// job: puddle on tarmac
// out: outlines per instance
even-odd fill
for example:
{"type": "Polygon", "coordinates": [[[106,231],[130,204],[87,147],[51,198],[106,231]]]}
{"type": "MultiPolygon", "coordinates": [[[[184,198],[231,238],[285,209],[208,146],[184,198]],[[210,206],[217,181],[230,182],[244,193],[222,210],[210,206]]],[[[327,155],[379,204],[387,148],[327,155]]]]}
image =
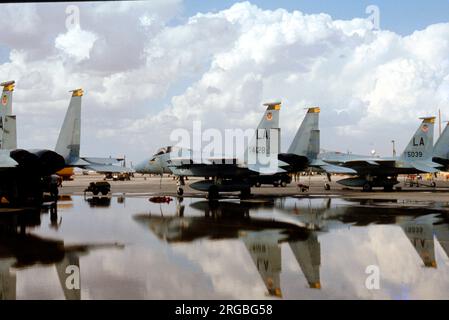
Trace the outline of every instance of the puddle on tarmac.
{"type": "Polygon", "coordinates": [[[351,299],[445,299],[449,297],[449,222],[443,205],[437,203],[433,209],[415,202],[411,204],[377,201],[348,201],[336,198],[266,199],[241,202],[237,200],[225,200],[212,204],[202,199],[186,198],[181,202],[175,200],[167,204],[150,203],[147,198],[120,198],[86,199],[77,196],[59,201],[57,216],[32,212],[27,215],[9,212],[0,213],[0,297],[4,299],[256,299],[351,299]],[[17,225],[27,226],[25,234],[18,231],[17,225]]]}

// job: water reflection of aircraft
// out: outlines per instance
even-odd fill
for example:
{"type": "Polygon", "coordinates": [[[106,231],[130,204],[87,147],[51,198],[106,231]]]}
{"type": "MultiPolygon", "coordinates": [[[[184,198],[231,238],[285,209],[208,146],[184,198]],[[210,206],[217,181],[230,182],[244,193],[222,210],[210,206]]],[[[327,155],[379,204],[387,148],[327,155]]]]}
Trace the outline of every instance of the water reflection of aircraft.
{"type": "Polygon", "coordinates": [[[118,245],[104,244],[93,244],[65,245],[63,241],[42,238],[25,232],[24,228],[32,226],[36,226],[36,221],[40,221],[40,209],[27,210],[14,213],[9,212],[6,220],[2,212],[0,235],[0,299],[16,299],[16,275],[10,269],[21,269],[31,267],[37,265],[55,265],[59,281],[64,293],[66,299],[81,299],[81,288],[72,289],[67,286],[66,282],[71,273],[67,271],[69,266],[76,268],[79,272],[80,268],[79,257],[88,254],[91,250],[109,247],[115,247],[118,245]]]}
{"type": "MultiPolygon", "coordinates": [[[[416,219],[412,221],[408,221],[400,225],[408,239],[409,239],[415,250],[418,254],[426,267],[437,268],[435,254],[434,238],[433,229],[434,229],[432,216],[425,216],[424,219],[416,219]]],[[[445,234],[448,234],[447,230],[445,234]]]]}
{"type": "Polygon", "coordinates": [[[280,297],[282,296],[280,285],[281,261],[281,244],[288,242],[293,253],[311,288],[321,289],[319,269],[320,265],[320,246],[315,231],[309,230],[300,224],[295,224],[290,221],[271,217],[254,217],[249,214],[254,209],[272,208],[274,203],[220,202],[212,202],[202,201],[191,204],[190,208],[202,211],[205,215],[199,216],[184,216],[184,205],[177,205],[177,215],[165,216],[161,213],[155,214],[141,214],[134,217],[137,222],[147,227],[161,239],[170,243],[181,242],[189,242],[205,238],[214,240],[221,239],[242,239],[270,295],[280,297]]]}
{"type": "Polygon", "coordinates": [[[446,253],[449,253],[449,226],[440,222],[444,220],[440,214],[442,213],[441,209],[419,206],[399,206],[397,201],[364,201],[344,200],[343,204],[338,198],[339,203],[332,205],[332,200],[328,199],[324,200],[320,199],[306,200],[298,200],[288,206],[284,203],[277,207],[285,211],[294,212],[297,219],[309,224],[316,224],[321,231],[328,231],[337,227],[347,226],[362,227],[375,224],[380,225],[396,225],[400,227],[423,262],[425,267],[436,268],[434,234],[442,246],[446,253]]]}

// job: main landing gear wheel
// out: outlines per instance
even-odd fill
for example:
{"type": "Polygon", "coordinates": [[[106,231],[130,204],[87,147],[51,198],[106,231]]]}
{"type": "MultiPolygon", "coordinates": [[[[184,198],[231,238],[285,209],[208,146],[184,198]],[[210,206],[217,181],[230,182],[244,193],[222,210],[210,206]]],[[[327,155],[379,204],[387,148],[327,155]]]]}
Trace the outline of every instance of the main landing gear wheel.
{"type": "Polygon", "coordinates": [[[255,185],[256,188],[260,188],[261,187],[261,183],[260,182],[256,182],[255,185]]]}
{"type": "Polygon", "coordinates": [[[436,182],[433,182],[430,184],[432,188],[435,188],[436,186],[436,182]]]}
{"type": "Polygon", "coordinates": [[[282,185],[280,186],[284,188],[287,187],[287,182],[283,181],[282,181],[280,185],[282,185]]]}
{"type": "Polygon", "coordinates": [[[178,196],[182,196],[184,192],[183,188],[179,187],[177,189],[177,194],[178,196]]]}
{"type": "Polygon", "coordinates": [[[325,183],[324,186],[324,190],[329,191],[331,190],[331,187],[329,183],[325,183]]]}
{"type": "Polygon", "coordinates": [[[367,183],[363,185],[363,191],[366,192],[370,192],[372,191],[372,187],[371,184],[367,183]]]}

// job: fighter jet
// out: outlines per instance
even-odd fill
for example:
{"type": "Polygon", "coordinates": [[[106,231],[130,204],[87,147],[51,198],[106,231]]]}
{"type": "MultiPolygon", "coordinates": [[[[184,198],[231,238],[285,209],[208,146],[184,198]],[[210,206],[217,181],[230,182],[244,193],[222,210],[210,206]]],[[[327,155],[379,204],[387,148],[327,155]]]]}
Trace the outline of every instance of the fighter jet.
{"type": "Polygon", "coordinates": [[[403,174],[437,173],[441,167],[440,163],[433,162],[433,141],[435,117],[421,118],[422,122],[416,132],[403,152],[401,156],[397,157],[386,158],[368,157],[352,155],[338,155],[334,153],[321,154],[320,158],[324,163],[329,163],[353,170],[356,177],[338,181],[339,184],[351,187],[362,187],[364,191],[370,191],[375,187],[382,187],[387,191],[393,190],[393,186],[399,183],[397,179],[398,175],[403,174]]]}
{"type": "MultiPolygon", "coordinates": [[[[82,89],[72,90],[72,96],[58,140],[55,151],[47,150],[29,150],[17,149],[16,124],[16,117],[12,114],[12,97],[15,85],[14,81],[3,82],[3,90],[0,111],[0,135],[1,139],[0,158],[0,198],[4,197],[11,203],[23,203],[28,202],[37,203],[41,201],[43,192],[49,189],[48,181],[52,181],[51,176],[66,167],[80,167],[103,173],[118,172],[129,172],[133,170],[113,164],[119,163],[120,159],[104,158],[79,158],[80,138],[81,98],[83,94],[82,89]]],[[[57,188],[53,188],[50,184],[50,191],[57,192],[57,188]]]]}
{"type": "Polygon", "coordinates": [[[159,152],[150,160],[142,163],[135,168],[137,173],[154,173],[161,174],[165,172],[170,172],[179,178],[177,192],[179,196],[183,194],[184,177],[211,177],[211,179],[199,181],[190,185],[193,189],[201,191],[208,192],[208,199],[216,199],[220,192],[227,192],[240,191],[243,197],[249,196],[251,191],[251,177],[263,174],[276,174],[286,172],[280,166],[287,165],[278,159],[278,153],[280,135],[279,120],[280,102],[265,104],[266,110],[242,158],[231,158],[224,156],[219,157],[204,155],[196,156],[192,150],[173,147],[169,147],[159,152]]]}
{"type": "Polygon", "coordinates": [[[134,170],[121,166],[116,165],[123,159],[111,158],[80,157],[81,116],[81,101],[84,93],[82,89],[76,89],[72,91],[72,95],[68,109],[66,113],[62,127],[56,144],[55,151],[64,158],[67,167],[77,167],[83,169],[92,170],[101,173],[116,173],[131,172],[134,170]]]}
{"type": "MultiPolygon", "coordinates": [[[[351,187],[362,187],[364,191],[371,191],[373,187],[383,187],[387,190],[392,190],[394,185],[399,183],[397,179],[399,174],[436,173],[441,168],[441,164],[432,161],[433,149],[433,137],[435,118],[433,117],[422,118],[422,122],[406,148],[400,157],[396,157],[386,158],[329,152],[319,153],[320,143],[319,118],[319,109],[311,114],[308,113],[296,136],[294,141],[302,141],[303,144],[302,149],[291,148],[288,155],[281,155],[283,161],[292,164],[297,163],[302,164],[306,159],[308,166],[314,168],[327,174],[329,179],[331,174],[343,174],[357,176],[352,178],[337,181],[340,184],[351,187]],[[305,122],[308,126],[303,126],[305,122]],[[307,128],[307,130],[302,130],[302,128],[307,128]]],[[[326,182],[325,189],[330,190],[330,185],[326,182]]],[[[301,143],[293,143],[292,146],[296,145],[301,146],[301,143]]]]}
{"type": "MultiPolygon", "coordinates": [[[[320,108],[313,107],[307,109],[306,115],[295,137],[286,153],[273,153],[271,157],[277,157],[276,161],[278,170],[269,172],[264,172],[258,168],[233,164],[226,167],[218,162],[222,160],[211,159],[213,165],[197,165],[192,159],[192,164],[180,165],[172,155],[179,152],[179,148],[173,147],[162,148],[149,160],[144,161],[135,168],[138,173],[148,173],[155,174],[172,173],[181,177],[178,189],[178,195],[182,195],[183,176],[215,177],[214,179],[197,182],[190,186],[196,190],[209,192],[208,198],[217,197],[216,186],[219,192],[244,190],[243,195],[249,195],[251,183],[247,181],[263,175],[276,175],[304,171],[313,166],[317,160],[320,147],[318,122],[319,118],[320,108]],[[231,188],[228,184],[231,179],[231,188]]],[[[280,133],[278,112],[280,108],[280,104],[269,104],[262,120],[257,129],[258,134],[255,138],[263,137],[262,133],[269,129],[280,133]]],[[[321,163],[320,168],[335,173],[343,173],[349,170],[327,163],[321,163]]],[[[269,143],[268,139],[261,139],[254,144],[258,146],[269,143]]],[[[186,154],[191,154],[191,150],[187,150],[186,154]]]]}
{"type": "Polygon", "coordinates": [[[51,175],[63,168],[65,164],[63,157],[53,151],[44,149],[38,150],[29,150],[17,149],[16,124],[16,117],[12,114],[12,99],[15,83],[14,81],[9,81],[1,84],[3,87],[0,110],[0,134],[1,138],[0,159],[0,197],[6,199],[10,204],[23,203],[41,203],[43,192],[48,188],[47,181],[51,181],[51,175]]]}

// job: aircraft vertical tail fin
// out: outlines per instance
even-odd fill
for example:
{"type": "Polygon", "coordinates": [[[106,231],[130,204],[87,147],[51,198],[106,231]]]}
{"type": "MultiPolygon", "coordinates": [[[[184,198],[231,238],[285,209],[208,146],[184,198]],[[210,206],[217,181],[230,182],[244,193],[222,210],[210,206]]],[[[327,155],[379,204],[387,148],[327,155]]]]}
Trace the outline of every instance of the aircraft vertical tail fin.
{"type": "Polygon", "coordinates": [[[262,173],[275,173],[279,170],[278,165],[278,155],[280,151],[280,138],[279,117],[281,106],[280,101],[275,103],[268,103],[263,106],[267,107],[262,119],[257,128],[255,134],[251,140],[245,153],[245,161],[250,169],[262,173]]]}
{"type": "Polygon", "coordinates": [[[6,82],[0,83],[0,86],[3,86],[3,89],[0,101],[0,132],[1,140],[0,149],[8,149],[12,145],[17,146],[17,143],[10,139],[15,139],[15,135],[11,136],[6,133],[7,129],[12,130],[12,122],[14,122],[14,133],[15,131],[15,119],[8,122],[9,128],[6,128],[7,116],[12,116],[12,98],[15,85],[15,81],[8,81],[6,82]]]}
{"type": "Polygon", "coordinates": [[[15,85],[15,81],[9,81],[1,83],[0,84],[3,88],[1,99],[1,103],[0,114],[3,116],[12,114],[12,97],[15,85]]]}
{"type": "Polygon", "coordinates": [[[16,121],[16,116],[14,115],[6,115],[5,117],[5,121],[3,125],[3,141],[2,148],[5,149],[9,150],[13,149],[17,149],[17,142],[16,121]]]}
{"type": "Polygon", "coordinates": [[[305,117],[295,136],[295,137],[288,151],[288,154],[294,154],[300,156],[306,157],[310,160],[316,159],[319,153],[320,145],[320,139],[319,120],[320,108],[316,107],[312,107],[314,108],[309,108],[305,117]]]}
{"type": "Polygon", "coordinates": [[[435,122],[435,117],[427,117],[425,118],[421,118],[422,122],[402,154],[401,159],[409,161],[423,160],[427,160],[432,159],[433,151],[434,126],[435,122]]]}
{"type": "Polygon", "coordinates": [[[56,145],[55,152],[63,156],[67,164],[73,163],[79,159],[80,145],[81,114],[81,101],[83,94],[83,89],[77,89],[72,91],[72,96],[70,102],[56,145]]]}
{"type": "Polygon", "coordinates": [[[448,124],[439,138],[435,144],[433,150],[433,157],[436,158],[445,160],[449,160],[449,124],[448,124]]]}

